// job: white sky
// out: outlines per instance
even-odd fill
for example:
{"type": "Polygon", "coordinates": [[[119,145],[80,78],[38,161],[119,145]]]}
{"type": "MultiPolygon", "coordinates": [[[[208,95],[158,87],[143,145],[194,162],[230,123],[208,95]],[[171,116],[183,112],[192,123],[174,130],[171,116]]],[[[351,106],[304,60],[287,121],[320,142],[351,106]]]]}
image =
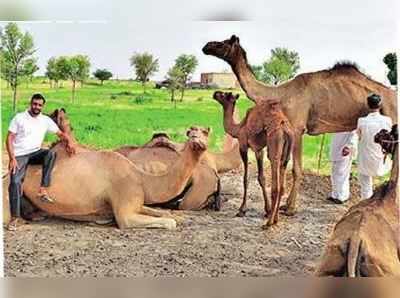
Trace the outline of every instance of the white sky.
{"type": "Polygon", "coordinates": [[[167,1],[145,0],[119,1],[118,5],[108,0],[66,1],[40,0],[27,0],[18,2],[30,19],[53,21],[49,23],[24,23],[19,25],[33,34],[39,59],[40,73],[44,73],[46,62],[52,56],[82,53],[90,56],[93,70],[97,68],[107,68],[120,78],[133,77],[133,71],[129,64],[129,57],[135,52],[149,51],[160,59],[160,71],[153,79],[163,79],[177,56],[183,53],[196,55],[199,61],[199,66],[193,79],[197,81],[201,72],[220,71],[230,68],[226,63],[210,56],[205,56],[200,50],[208,41],[228,39],[234,33],[240,37],[241,43],[247,52],[250,63],[259,64],[267,58],[272,48],[280,46],[299,52],[301,65],[300,72],[308,72],[330,67],[338,60],[353,60],[367,73],[381,82],[388,83],[386,77],[386,67],[382,61],[383,56],[388,52],[395,51],[398,44],[395,0],[331,1],[265,1],[260,0],[246,1],[203,0],[198,2],[173,0],[167,1]],[[230,22],[214,21],[223,19],[245,20],[241,22],[230,22]],[[70,20],[74,23],[58,23],[54,20],[70,20]],[[88,23],[84,20],[98,21],[100,23],[88,23]]]}

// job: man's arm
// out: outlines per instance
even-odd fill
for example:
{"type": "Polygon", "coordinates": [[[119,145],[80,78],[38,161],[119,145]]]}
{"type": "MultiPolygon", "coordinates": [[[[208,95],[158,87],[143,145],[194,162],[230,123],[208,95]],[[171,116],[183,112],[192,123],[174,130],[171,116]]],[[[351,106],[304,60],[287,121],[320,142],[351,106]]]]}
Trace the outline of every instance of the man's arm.
{"type": "Polygon", "coordinates": [[[56,135],[60,138],[61,141],[65,141],[66,143],[66,148],[68,153],[72,155],[76,153],[76,145],[68,134],[65,133],[60,130],[59,129],[57,133],[56,131],[56,135]]]}
{"type": "Polygon", "coordinates": [[[10,131],[9,130],[7,135],[6,142],[6,146],[9,158],[9,164],[8,168],[10,172],[14,174],[18,168],[19,168],[18,163],[15,157],[13,144],[16,137],[16,134],[10,131]]]}

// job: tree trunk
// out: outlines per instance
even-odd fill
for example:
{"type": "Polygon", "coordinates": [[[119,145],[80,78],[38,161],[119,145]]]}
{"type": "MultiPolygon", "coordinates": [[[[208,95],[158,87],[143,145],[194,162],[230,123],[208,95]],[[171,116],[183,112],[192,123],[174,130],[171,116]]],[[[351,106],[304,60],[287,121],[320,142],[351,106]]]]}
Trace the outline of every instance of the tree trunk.
{"type": "Polygon", "coordinates": [[[181,90],[181,96],[180,100],[182,103],[183,100],[185,88],[183,87],[181,90]]]}
{"type": "Polygon", "coordinates": [[[77,81],[73,80],[72,91],[72,103],[74,103],[75,99],[75,94],[76,82],[77,81]]]}
{"type": "Polygon", "coordinates": [[[17,94],[17,87],[16,85],[13,89],[13,114],[15,114],[16,110],[17,94]]]}
{"type": "Polygon", "coordinates": [[[146,90],[145,82],[143,80],[142,84],[143,88],[143,94],[145,94],[146,90]]]}
{"type": "Polygon", "coordinates": [[[101,80],[101,86],[103,86],[104,80],[101,80]]]}
{"type": "Polygon", "coordinates": [[[174,102],[175,97],[174,99],[175,92],[175,89],[171,89],[171,102],[174,102]]]}

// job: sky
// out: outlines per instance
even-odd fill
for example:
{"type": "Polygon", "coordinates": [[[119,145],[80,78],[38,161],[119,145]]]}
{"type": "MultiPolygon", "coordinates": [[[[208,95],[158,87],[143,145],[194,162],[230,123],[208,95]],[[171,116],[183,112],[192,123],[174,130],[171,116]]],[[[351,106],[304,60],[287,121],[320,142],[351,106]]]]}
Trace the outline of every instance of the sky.
{"type": "Polygon", "coordinates": [[[236,1],[204,0],[198,2],[173,0],[167,1],[143,0],[111,2],[102,0],[71,1],[33,0],[11,1],[5,0],[10,15],[0,16],[4,20],[28,21],[19,24],[21,29],[29,31],[34,37],[40,70],[38,74],[44,74],[47,61],[51,56],[85,54],[90,57],[93,71],[98,68],[108,68],[119,78],[134,78],[134,73],[128,59],[136,52],[149,52],[159,59],[160,71],[151,79],[162,80],[178,55],[183,54],[193,54],[199,59],[199,65],[193,77],[194,81],[200,81],[200,73],[229,70],[229,65],[214,57],[204,55],[201,50],[208,41],[228,39],[233,33],[238,36],[251,64],[260,64],[269,57],[271,49],[278,47],[286,47],[299,53],[300,59],[300,73],[315,71],[331,67],[336,61],[349,60],[356,62],[362,70],[378,81],[388,84],[386,77],[387,69],[382,59],[386,53],[395,51],[399,44],[396,8],[396,0],[377,1],[373,0],[354,1],[264,1],[259,0],[247,1],[236,1]]]}

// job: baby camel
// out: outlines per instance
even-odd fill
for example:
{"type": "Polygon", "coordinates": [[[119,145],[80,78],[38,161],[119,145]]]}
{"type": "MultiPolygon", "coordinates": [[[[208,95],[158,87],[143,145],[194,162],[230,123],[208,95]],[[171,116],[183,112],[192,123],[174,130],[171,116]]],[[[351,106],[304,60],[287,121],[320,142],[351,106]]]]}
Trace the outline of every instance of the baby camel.
{"type": "Polygon", "coordinates": [[[258,173],[258,181],[262,190],[265,203],[265,207],[266,217],[269,213],[269,220],[262,228],[266,228],[278,222],[278,211],[281,197],[284,191],[285,171],[292,151],[294,135],[290,123],[284,115],[281,109],[279,100],[267,100],[248,110],[244,119],[239,123],[235,123],[233,119],[233,113],[236,101],[240,95],[234,95],[230,92],[215,91],[213,98],[223,106],[224,112],[224,126],[225,132],[238,139],[240,148],[240,153],[244,166],[244,175],[243,179],[244,189],[243,200],[239,210],[238,216],[244,216],[246,211],[247,192],[248,184],[248,148],[250,147],[255,153],[257,161],[258,173]],[[264,154],[263,149],[267,147],[268,158],[271,162],[272,180],[271,194],[272,204],[272,209],[270,208],[266,191],[263,163],[264,154]]]}

